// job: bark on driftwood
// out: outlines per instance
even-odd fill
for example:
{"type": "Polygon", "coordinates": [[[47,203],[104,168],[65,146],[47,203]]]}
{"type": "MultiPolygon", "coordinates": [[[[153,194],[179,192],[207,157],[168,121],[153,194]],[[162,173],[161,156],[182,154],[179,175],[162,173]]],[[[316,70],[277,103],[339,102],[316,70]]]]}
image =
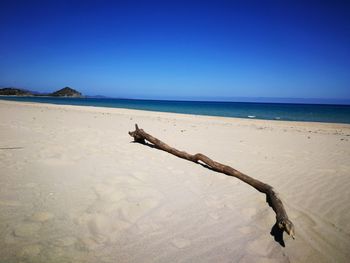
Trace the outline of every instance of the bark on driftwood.
{"type": "Polygon", "coordinates": [[[220,163],[215,161],[200,153],[192,155],[184,151],[181,151],[171,147],[158,139],[147,133],[143,129],[139,129],[137,123],[135,126],[135,131],[129,132],[129,135],[133,137],[135,142],[146,144],[146,140],[150,143],[155,147],[159,149],[163,150],[176,156],[193,162],[197,163],[201,162],[208,166],[213,170],[231,176],[235,177],[241,180],[250,185],[259,191],[266,194],[267,201],[272,208],[276,214],[276,223],[280,230],[284,231],[288,234],[294,239],[294,225],[289,219],[286,212],[282,202],[275,191],[274,191],[273,187],[240,172],[229,166],[220,163]]]}

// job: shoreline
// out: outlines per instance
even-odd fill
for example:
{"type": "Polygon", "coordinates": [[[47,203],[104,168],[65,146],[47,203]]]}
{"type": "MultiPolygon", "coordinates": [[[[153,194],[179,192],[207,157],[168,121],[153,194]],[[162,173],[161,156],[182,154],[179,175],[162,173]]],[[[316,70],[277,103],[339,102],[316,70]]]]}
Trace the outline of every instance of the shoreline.
{"type": "MultiPolygon", "coordinates": [[[[50,101],[40,101],[33,101],[4,99],[3,101],[12,101],[24,103],[37,103],[57,105],[92,107],[124,109],[158,112],[192,115],[200,116],[219,117],[243,119],[264,120],[294,122],[330,123],[341,124],[350,124],[350,119],[345,117],[346,111],[350,111],[350,105],[322,104],[299,104],[277,103],[270,103],[220,102],[188,101],[173,101],[151,100],[125,99],[118,99],[106,98],[106,101],[110,100],[119,101],[133,101],[137,102],[148,101],[156,103],[183,103],[185,108],[187,103],[200,103],[192,109],[188,110],[181,110],[181,106],[177,109],[171,109],[174,105],[167,105],[171,108],[162,108],[161,104],[157,105],[139,105],[138,103],[131,105],[114,105],[107,106],[102,104],[98,101],[94,103],[89,103],[94,105],[89,105],[78,101],[82,98],[56,97],[41,97],[42,99],[46,99],[50,101]],[[305,115],[302,121],[297,112],[297,110],[294,114],[285,112],[286,116],[281,113],[272,114],[272,110],[271,105],[278,105],[282,107],[292,107],[296,106],[301,107],[308,107],[312,106],[319,107],[343,107],[343,112],[339,113],[331,120],[324,114],[319,116],[313,120],[306,116],[309,114],[318,114],[317,111],[313,113],[311,108],[310,111],[303,109],[305,115]],[[240,104],[244,105],[246,104],[267,105],[267,114],[264,119],[265,112],[259,112],[261,109],[256,112],[251,112],[244,108],[242,109],[238,108],[236,114],[232,114],[230,111],[218,113],[219,108],[214,110],[210,104],[216,103],[240,104]],[[208,103],[208,107],[208,111],[200,111],[199,106],[202,103],[208,103]],[[66,104],[61,101],[70,100],[79,99],[78,100],[77,104],[66,104]],[[239,113],[241,110],[246,111],[245,114],[239,113]]],[[[327,109],[330,111],[336,109],[327,109]]]]}

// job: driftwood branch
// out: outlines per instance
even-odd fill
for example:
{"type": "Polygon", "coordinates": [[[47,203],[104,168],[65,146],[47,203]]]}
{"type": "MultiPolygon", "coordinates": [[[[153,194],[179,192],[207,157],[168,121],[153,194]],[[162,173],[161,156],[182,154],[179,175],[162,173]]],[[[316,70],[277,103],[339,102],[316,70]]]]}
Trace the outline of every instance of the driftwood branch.
{"type": "Polygon", "coordinates": [[[171,147],[158,139],[147,133],[143,129],[139,129],[137,123],[135,126],[135,131],[129,132],[129,135],[133,137],[135,142],[146,144],[146,140],[152,144],[157,148],[163,150],[176,156],[193,162],[197,163],[201,162],[208,166],[213,170],[231,176],[235,177],[241,180],[250,185],[259,191],[266,194],[267,201],[270,205],[276,214],[276,223],[280,230],[284,231],[288,234],[294,239],[294,225],[289,219],[286,212],[282,202],[275,191],[274,191],[273,187],[240,172],[229,166],[220,163],[215,161],[200,153],[192,155],[184,151],[181,151],[171,147]]]}

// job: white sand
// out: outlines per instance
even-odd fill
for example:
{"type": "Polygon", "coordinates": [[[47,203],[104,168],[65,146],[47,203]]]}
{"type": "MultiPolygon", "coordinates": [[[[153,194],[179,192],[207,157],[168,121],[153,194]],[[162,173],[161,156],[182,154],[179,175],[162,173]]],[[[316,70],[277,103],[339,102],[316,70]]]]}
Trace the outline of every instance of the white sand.
{"type": "Polygon", "coordinates": [[[199,116],[117,109],[24,103],[0,101],[0,262],[290,262],[350,262],[350,125],[252,120],[199,116]],[[276,242],[269,232],[275,221],[275,214],[265,201],[265,196],[244,183],[161,151],[135,143],[127,132],[134,129],[134,123],[170,145],[191,153],[201,152],[218,161],[229,165],[249,175],[272,185],[279,193],[296,228],[296,241],[284,235],[285,248],[276,242]]]}

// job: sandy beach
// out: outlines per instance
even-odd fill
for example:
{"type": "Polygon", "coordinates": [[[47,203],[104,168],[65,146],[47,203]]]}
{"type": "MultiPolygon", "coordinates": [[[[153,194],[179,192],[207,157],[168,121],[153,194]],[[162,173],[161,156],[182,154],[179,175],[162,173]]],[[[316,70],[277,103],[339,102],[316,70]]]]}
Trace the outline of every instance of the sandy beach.
{"type": "Polygon", "coordinates": [[[350,262],[350,125],[342,124],[272,121],[175,114],[121,109],[25,103],[0,101],[0,262],[220,262],[350,262]],[[133,131],[135,123],[149,133],[174,147],[194,154],[199,152],[273,186],[279,194],[296,229],[296,240],[284,234],[284,242],[276,242],[270,231],[275,222],[275,214],[265,201],[265,196],[244,183],[156,149],[133,142],[127,131],[133,131]]]}

